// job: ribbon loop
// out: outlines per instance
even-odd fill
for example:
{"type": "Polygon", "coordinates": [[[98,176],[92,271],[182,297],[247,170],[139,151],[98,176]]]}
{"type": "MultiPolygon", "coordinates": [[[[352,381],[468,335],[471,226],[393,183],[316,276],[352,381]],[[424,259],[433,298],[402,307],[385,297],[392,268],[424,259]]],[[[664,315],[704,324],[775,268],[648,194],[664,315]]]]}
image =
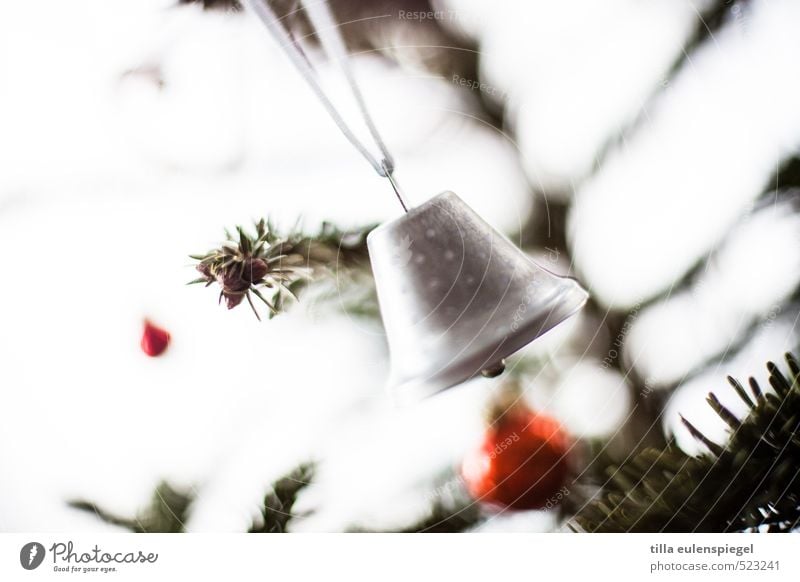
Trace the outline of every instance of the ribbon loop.
{"type": "MultiPolygon", "coordinates": [[[[359,112],[372,138],[380,153],[381,158],[376,157],[357,136],[321,86],[317,74],[299,43],[283,25],[270,5],[268,0],[244,0],[244,4],[256,14],[289,57],[293,64],[309,85],[343,134],[371,165],[380,176],[390,178],[394,170],[394,161],[380,136],[367,107],[349,64],[346,47],[327,0],[300,0],[302,5],[323,48],[330,61],[336,64],[344,75],[359,112]]],[[[401,203],[405,206],[401,197],[401,203]]]]}

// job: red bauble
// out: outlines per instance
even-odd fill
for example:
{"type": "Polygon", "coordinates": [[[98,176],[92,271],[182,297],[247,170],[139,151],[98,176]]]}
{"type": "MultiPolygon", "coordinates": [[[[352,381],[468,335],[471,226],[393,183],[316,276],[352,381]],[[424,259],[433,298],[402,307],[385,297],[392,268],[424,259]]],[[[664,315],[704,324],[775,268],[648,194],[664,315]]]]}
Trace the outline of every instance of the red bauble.
{"type": "Polygon", "coordinates": [[[160,356],[168,347],[170,340],[170,334],[165,330],[155,325],[148,320],[145,320],[143,332],[140,345],[144,353],[152,357],[160,356]]]}
{"type": "Polygon", "coordinates": [[[569,473],[568,451],[570,446],[569,438],[555,419],[522,406],[516,406],[506,412],[490,426],[480,447],[465,458],[462,467],[462,475],[471,496],[476,500],[500,507],[523,510],[550,507],[564,495],[562,491],[569,473]]]}

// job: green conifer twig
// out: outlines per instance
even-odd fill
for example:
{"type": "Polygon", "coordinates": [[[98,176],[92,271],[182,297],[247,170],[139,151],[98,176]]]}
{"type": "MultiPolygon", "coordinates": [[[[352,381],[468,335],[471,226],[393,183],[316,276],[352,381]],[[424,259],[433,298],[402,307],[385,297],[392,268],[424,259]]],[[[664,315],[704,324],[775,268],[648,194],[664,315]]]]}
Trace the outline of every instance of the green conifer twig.
{"type": "Polygon", "coordinates": [[[255,234],[248,233],[241,227],[237,227],[235,235],[226,230],[226,239],[219,247],[201,255],[190,255],[199,262],[196,267],[201,276],[188,284],[203,283],[207,286],[217,283],[220,287],[219,301],[225,300],[228,310],[237,307],[245,298],[258,319],[261,319],[253,301],[253,296],[267,306],[270,318],[284,311],[287,298],[297,300],[298,295],[310,282],[328,277],[351,276],[356,272],[370,272],[366,238],[373,226],[349,232],[337,228],[329,223],[324,223],[316,235],[308,235],[295,231],[283,237],[272,224],[262,219],[255,225],[255,234]]]}
{"type": "Polygon", "coordinates": [[[750,411],[741,421],[712,394],[708,394],[708,403],[731,430],[730,439],[724,446],[714,443],[688,421],[682,419],[689,432],[711,451],[697,457],[687,456],[672,444],[663,450],[647,449],[622,466],[609,468],[610,479],[603,492],[579,511],[569,525],[577,531],[600,532],[711,532],[752,531],[787,532],[797,529],[800,521],[800,366],[794,356],[786,354],[789,379],[771,362],[767,364],[770,384],[775,392],[764,392],[754,379],[749,379],[750,394],[732,377],[729,382],[750,411]]]}

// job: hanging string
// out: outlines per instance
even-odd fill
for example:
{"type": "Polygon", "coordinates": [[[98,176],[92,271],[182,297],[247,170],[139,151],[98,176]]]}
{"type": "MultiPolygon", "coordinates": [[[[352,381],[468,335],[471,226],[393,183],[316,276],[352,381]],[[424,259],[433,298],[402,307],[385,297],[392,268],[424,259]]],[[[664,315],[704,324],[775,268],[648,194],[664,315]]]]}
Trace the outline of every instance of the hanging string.
{"type": "Polygon", "coordinates": [[[367,128],[381,155],[381,160],[374,156],[361,140],[356,135],[321,86],[317,74],[300,45],[283,25],[270,5],[268,0],[244,0],[244,4],[252,10],[264,24],[288,56],[295,67],[306,81],[341,131],[348,140],[372,166],[380,176],[388,178],[403,209],[407,212],[409,207],[402,192],[393,176],[395,167],[393,159],[381,137],[369,112],[361,92],[350,67],[346,47],[327,0],[300,0],[303,7],[322,46],[330,61],[336,63],[343,74],[356,103],[359,112],[367,128]]]}

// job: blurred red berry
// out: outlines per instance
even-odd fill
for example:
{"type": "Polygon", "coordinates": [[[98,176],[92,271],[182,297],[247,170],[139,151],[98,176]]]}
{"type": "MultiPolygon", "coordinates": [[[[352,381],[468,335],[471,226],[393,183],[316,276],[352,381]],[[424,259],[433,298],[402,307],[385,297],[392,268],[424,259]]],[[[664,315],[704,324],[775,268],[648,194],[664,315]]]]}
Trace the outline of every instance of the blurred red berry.
{"type": "Polygon", "coordinates": [[[170,334],[165,330],[155,325],[148,320],[145,320],[143,332],[141,340],[141,347],[144,353],[152,357],[156,357],[162,354],[167,348],[170,342],[170,334]]]}
{"type": "Polygon", "coordinates": [[[500,507],[522,510],[548,508],[564,486],[569,474],[568,452],[569,448],[569,439],[556,420],[546,415],[535,412],[523,406],[516,406],[503,414],[489,427],[479,448],[468,455],[462,465],[462,475],[471,496],[476,500],[500,507]]]}

